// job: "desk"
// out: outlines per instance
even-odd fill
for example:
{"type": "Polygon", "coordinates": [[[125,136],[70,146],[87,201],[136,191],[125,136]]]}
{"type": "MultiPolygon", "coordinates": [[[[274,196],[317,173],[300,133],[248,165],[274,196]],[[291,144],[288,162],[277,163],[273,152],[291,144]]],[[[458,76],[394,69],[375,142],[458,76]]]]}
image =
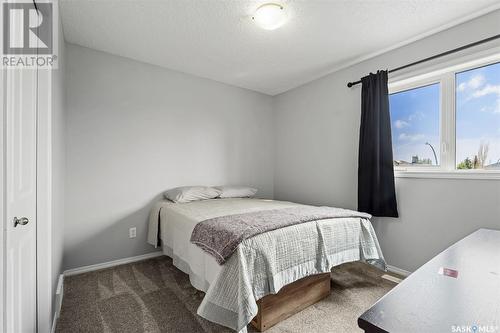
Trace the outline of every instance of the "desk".
{"type": "Polygon", "coordinates": [[[398,285],[358,318],[358,326],[368,333],[404,333],[419,332],[432,333],[445,332],[500,333],[500,230],[480,229],[454,244],[425,264],[398,285]]]}

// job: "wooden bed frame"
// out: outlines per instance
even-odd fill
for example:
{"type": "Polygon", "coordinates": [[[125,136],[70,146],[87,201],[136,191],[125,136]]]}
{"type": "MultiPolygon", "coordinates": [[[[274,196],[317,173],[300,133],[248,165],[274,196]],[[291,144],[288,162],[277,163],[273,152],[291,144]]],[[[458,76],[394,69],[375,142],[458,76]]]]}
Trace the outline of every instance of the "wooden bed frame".
{"type": "Polygon", "coordinates": [[[330,294],[330,273],[324,273],[306,277],[285,286],[276,294],[268,295],[257,301],[258,309],[258,313],[251,323],[260,333],[267,329],[326,297],[330,294]]]}

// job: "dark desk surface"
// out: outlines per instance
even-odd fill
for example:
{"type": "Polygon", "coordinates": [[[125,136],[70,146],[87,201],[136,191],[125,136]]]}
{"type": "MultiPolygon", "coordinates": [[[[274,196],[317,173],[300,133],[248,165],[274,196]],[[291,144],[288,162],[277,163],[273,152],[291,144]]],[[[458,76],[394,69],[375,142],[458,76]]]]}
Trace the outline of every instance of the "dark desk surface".
{"type": "Polygon", "coordinates": [[[358,326],[368,332],[381,332],[400,333],[423,332],[427,333],[440,332],[470,332],[474,333],[485,332],[500,333],[500,231],[484,229],[480,229],[456,243],[435,257],[412,274],[382,298],[358,319],[358,326]],[[442,267],[459,271],[456,278],[438,273],[442,267]]]}

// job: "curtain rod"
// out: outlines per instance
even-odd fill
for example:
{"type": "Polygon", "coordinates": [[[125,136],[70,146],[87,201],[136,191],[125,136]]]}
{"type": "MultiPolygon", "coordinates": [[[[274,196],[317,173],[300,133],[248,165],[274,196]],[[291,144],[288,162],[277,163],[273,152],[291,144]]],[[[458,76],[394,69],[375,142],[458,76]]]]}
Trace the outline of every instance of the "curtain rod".
{"type": "MultiPolygon", "coordinates": [[[[500,33],[491,37],[474,42],[457,48],[435,55],[406,65],[389,70],[388,73],[392,73],[403,69],[429,61],[451,54],[470,48],[475,46],[495,40],[500,38],[500,33]]],[[[362,82],[360,80],[353,82],[348,82],[346,86],[350,88],[362,82]]]]}

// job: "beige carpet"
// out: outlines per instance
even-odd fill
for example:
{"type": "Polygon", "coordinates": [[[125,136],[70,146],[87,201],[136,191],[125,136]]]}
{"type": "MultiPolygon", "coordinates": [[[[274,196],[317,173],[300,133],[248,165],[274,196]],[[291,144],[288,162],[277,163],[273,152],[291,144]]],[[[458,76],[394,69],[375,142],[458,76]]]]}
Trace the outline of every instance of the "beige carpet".
{"type": "MultiPolygon", "coordinates": [[[[188,276],[173,266],[170,258],[165,256],[65,278],[63,304],[56,331],[60,333],[73,332],[123,333],[128,332],[167,332],[212,333],[233,332],[226,328],[207,321],[196,315],[196,310],[204,295],[190,285],[188,276]]],[[[332,271],[332,291],[329,297],[297,314],[266,331],[270,333],[315,332],[361,332],[357,325],[357,318],[377,300],[395,286],[395,283],[382,279],[383,272],[363,263],[351,263],[335,267],[332,271]]],[[[255,332],[250,326],[249,332],[255,332]]]]}

